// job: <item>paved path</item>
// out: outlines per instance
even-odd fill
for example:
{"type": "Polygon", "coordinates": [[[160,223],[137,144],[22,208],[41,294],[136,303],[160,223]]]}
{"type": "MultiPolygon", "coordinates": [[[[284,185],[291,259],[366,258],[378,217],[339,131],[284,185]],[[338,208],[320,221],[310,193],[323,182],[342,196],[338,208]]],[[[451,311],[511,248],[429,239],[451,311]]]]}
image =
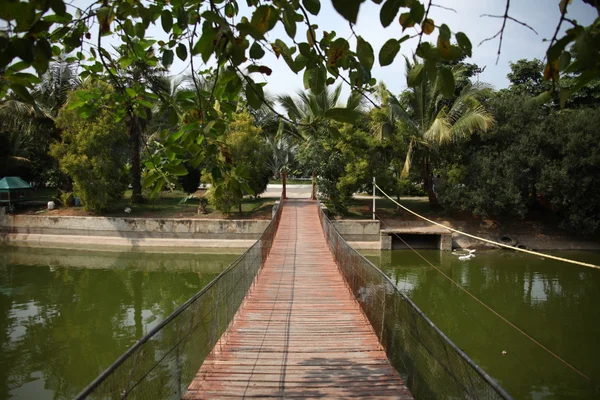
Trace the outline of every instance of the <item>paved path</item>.
{"type": "Polygon", "coordinates": [[[369,323],[346,285],[328,249],[318,216],[317,202],[308,200],[286,200],[273,247],[264,267],[230,328],[200,369],[184,398],[191,399],[262,397],[328,397],[337,398],[360,397],[376,397],[412,399],[401,378],[389,363],[369,323]]]}

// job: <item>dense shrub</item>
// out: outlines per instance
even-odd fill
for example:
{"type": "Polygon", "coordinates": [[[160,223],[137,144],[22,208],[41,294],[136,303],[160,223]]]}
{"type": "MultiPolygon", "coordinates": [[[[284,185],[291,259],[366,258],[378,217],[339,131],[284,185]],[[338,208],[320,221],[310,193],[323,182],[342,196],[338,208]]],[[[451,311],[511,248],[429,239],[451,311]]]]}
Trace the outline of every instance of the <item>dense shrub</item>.
{"type": "Polygon", "coordinates": [[[554,212],[563,228],[584,233],[595,233],[600,227],[600,188],[594,182],[595,177],[600,176],[600,149],[597,130],[600,123],[600,113],[599,109],[556,110],[545,108],[532,108],[527,106],[526,98],[506,92],[501,92],[489,102],[498,122],[495,128],[487,134],[480,134],[467,143],[453,149],[453,154],[438,166],[436,172],[440,177],[437,190],[440,201],[446,209],[470,211],[479,216],[505,218],[524,218],[533,209],[543,209],[554,212]]]}
{"type": "Polygon", "coordinates": [[[69,103],[75,98],[74,93],[69,96],[69,101],[65,107],[61,109],[56,120],[57,127],[62,130],[61,141],[51,144],[51,155],[57,159],[61,170],[72,178],[75,195],[79,197],[85,209],[95,212],[101,212],[106,210],[123,196],[128,181],[126,167],[128,138],[126,129],[123,123],[114,122],[114,116],[108,108],[98,108],[95,114],[86,119],[69,109],[69,103]]]}
{"type": "Polygon", "coordinates": [[[212,186],[207,194],[210,202],[218,210],[227,214],[234,208],[238,208],[238,212],[242,212],[241,204],[245,195],[252,195],[257,197],[266,190],[271,172],[268,164],[271,154],[271,150],[261,136],[261,128],[255,126],[252,117],[246,112],[236,114],[227,131],[226,142],[228,150],[224,152],[227,158],[225,162],[230,165],[230,173],[222,178],[207,174],[212,186]]]}

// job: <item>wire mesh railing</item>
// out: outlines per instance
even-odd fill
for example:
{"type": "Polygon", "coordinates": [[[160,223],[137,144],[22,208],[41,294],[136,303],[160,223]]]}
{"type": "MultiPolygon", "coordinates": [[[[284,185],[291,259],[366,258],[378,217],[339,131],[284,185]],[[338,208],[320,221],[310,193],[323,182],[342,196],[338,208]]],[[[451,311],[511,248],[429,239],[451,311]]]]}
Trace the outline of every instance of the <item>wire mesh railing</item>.
{"type": "Polygon", "coordinates": [[[257,242],[206,286],[141,339],[78,395],[76,399],[181,399],[202,364],[228,327],[269,254],[281,215],[282,202],[280,201],[270,223],[257,242]]]}
{"type": "Polygon", "coordinates": [[[338,266],[347,283],[359,302],[386,352],[388,358],[394,367],[404,378],[415,399],[511,399],[510,395],[440,331],[408,297],[400,291],[389,277],[349,245],[341,236],[321,209],[319,214],[326,239],[338,266]]]}

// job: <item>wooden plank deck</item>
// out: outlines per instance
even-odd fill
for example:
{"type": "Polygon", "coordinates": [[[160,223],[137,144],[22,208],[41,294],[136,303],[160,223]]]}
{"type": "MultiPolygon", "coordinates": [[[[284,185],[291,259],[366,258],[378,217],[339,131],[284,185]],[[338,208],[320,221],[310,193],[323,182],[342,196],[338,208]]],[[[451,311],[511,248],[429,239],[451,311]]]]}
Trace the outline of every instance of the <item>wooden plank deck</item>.
{"type": "Polygon", "coordinates": [[[242,305],[234,321],[202,366],[187,391],[185,399],[264,397],[288,398],[301,397],[331,397],[340,398],[359,397],[412,398],[402,379],[389,363],[370,325],[340,274],[326,243],[318,216],[317,202],[308,200],[285,200],[280,223],[271,252],[253,287],[242,305]]]}

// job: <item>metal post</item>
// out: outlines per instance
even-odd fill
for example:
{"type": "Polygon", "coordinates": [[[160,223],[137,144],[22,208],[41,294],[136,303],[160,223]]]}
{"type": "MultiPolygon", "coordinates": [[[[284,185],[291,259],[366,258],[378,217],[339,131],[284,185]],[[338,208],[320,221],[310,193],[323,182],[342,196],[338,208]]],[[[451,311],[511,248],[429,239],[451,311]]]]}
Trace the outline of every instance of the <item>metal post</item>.
{"type": "Polygon", "coordinates": [[[375,220],[376,218],[376,213],[375,215],[376,209],[376,185],[376,179],[377,178],[373,177],[373,205],[372,210],[373,208],[373,214],[372,219],[375,220]]]}

